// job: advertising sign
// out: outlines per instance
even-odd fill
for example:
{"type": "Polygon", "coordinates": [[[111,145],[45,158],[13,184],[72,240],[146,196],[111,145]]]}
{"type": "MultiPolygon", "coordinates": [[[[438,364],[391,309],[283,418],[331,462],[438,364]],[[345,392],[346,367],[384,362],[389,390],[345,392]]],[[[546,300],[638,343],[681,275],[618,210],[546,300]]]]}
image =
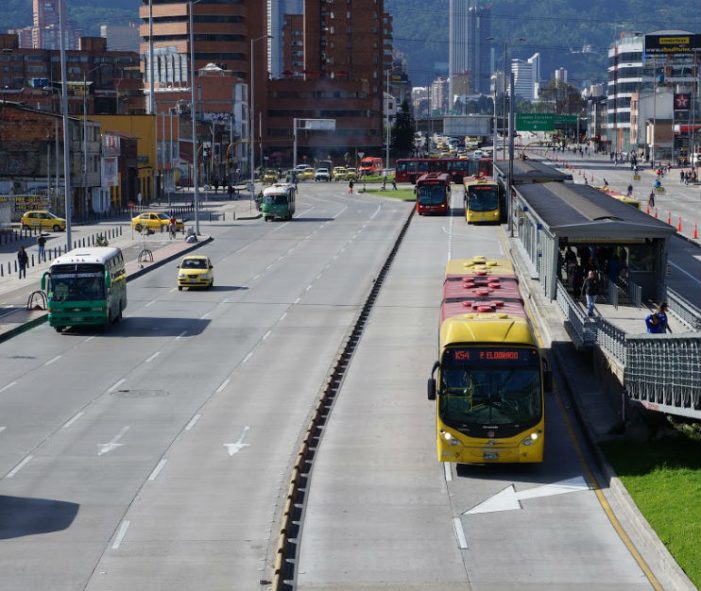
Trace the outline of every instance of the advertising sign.
{"type": "Polygon", "coordinates": [[[645,35],[644,40],[644,52],[649,55],[682,54],[692,54],[701,48],[701,35],[697,34],[672,34],[668,35],[645,35]]]}

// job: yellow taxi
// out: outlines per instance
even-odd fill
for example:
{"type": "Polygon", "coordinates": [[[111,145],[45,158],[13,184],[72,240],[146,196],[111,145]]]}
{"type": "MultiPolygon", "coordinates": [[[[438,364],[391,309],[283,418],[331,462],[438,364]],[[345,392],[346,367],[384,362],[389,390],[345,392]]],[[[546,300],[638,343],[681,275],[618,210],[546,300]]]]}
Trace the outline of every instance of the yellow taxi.
{"type": "Polygon", "coordinates": [[[24,213],[21,219],[22,228],[59,231],[64,231],[66,227],[66,220],[55,215],[47,210],[31,210],[24,213]]]}
{"type": "MultiPolygon", "coordinates": [[[[145,229],[156,232],[165,231],[167,230],[170,223],[170,216],[163,212],[144,212],[132,218],[131,225],[135,231],[140,232],[145,229]]],[[[176,219],[176,231],[183,231],[183,219],[176,219]]]]}
{"type": "Polygon", "coordinates": [[[346,167],[338,166],[333,168],[332,173],[332,179],[335,181],[343,180],[347,180],[347,171],[346,167]]]}
{"type": "Polygon", "coordinates": [[[207,289],[213,286],[214,280],[213,266],[211,260],[205,255],[188,255],[183,258],[178,266],[177,282],[178,290],[182,290],[184,286],[190,288],[197,287],[202,287],[207,289]]]}
{"type": "Polygon", "coordinates": [[[346,179],[349,180],[358,180],[359,176],[358,170],[355,168],[350,167],[346,169],[346,179]]]}
{"type": "Polygon", "coordinates": [[[273,170],[265,170],[262,176],[262,182],[265,184],[272,184],[278,182],[278,173],[273,170]]]}
{"type": "Polygon", "coordinates": [[[297,179],[301,181],[314,180],[315,174],[315,170],[312,168],[308,168],[298,172],[298,173],[297,179]]]}

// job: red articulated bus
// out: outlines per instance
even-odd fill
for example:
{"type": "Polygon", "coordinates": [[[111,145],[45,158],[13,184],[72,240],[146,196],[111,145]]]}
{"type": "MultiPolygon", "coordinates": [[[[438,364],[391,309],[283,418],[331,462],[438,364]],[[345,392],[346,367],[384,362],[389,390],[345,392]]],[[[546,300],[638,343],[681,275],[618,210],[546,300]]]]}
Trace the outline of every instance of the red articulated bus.
{"type": "Polygon", "coordinates": [[[397,160],[395,176],[396,182],[409,182],[414,183],[421,175],[429,173],[446,173],[450,175],[452,182],[462,183],[465,176],[492,176],[492,158],[484,157],[468,159],[448,158],[426,158],[409,158],[397,160]]]}
{"type": "Polygon", "coordinates": [[[449,200],[451,193],[451,180],[449,175],[445,173],[431,173],[420,176],[416,182],[415,192],[416,196],[416,211],[419,215],[430,214],[439,214],[446,215],[449,211],[449,200]]]}

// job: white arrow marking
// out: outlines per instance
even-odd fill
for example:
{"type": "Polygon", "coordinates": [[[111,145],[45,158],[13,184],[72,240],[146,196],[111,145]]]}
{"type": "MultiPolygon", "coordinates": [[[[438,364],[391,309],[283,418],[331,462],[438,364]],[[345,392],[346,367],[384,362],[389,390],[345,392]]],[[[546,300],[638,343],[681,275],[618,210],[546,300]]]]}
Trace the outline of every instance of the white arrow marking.
{"type": "Polygon", "coordinates": [[[511,485],[473,508],[463,513],[465,515],[523,509],[522,508],[520,501],[535,498],[565,494],[589,489],[589,486],[582,476],[573,478],[542,486],[536,487],[522,491],[516,492],[514,486],[511,485]]]}
{"type": "Polygon", "coordinates": [[[124,445],[118,442],[126,433],[129,429],[129,426],[125,426],[109,443],[103,444],[97,444],[99,449],[98,456],[108,453],[124,445]]]}
{"type": "Polygon", "coordinates": [[[224,447],[226,447],[230,457],[232,456],[240,451],[245,447],[251,445],[243,442],[247,432],[250,428],[249,426],[245,426],[241,434],[236,442],[231,444],[224,444],[224,447]]]}

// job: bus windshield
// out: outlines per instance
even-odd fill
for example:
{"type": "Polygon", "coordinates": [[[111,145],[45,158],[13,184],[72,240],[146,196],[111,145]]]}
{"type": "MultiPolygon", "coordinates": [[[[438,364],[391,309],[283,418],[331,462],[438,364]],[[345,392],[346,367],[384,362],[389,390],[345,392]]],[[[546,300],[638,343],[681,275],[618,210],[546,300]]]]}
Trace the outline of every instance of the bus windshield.
{"type": "Polygon", "coordinates": [[[541,401],[541,388],[538,353],[534,349],[518,348],[482,348],[456,349],[450,348],[444,353],[441,375],[439,413],[444,423],[462,432],[479,431],[483,429],[497,429],[501,426],[510,426],[522,428],[539,420],[542,414],[541,401]]]}
{"type": "Polygon", "coordinates": [[[264,195],[263,202],[266,204],[270,204],[283,205],[287,204],[287,195],[283,194],[278,194],[276,195],[264,195]]]}
{"type": "Polygon", "coordinates": [[[419,203],[423,205],[438,205],[446,201],[446,192],[445,185],[439,184],[433,184],[427,185],[425,184],[418,187],[417,191],[418,195],[417,195],[419,203]]]}
{"type": "Polygon", "coordinates": [[[84,301],[105,300],[104,266],[97,264],[78,264],[76,265],[57,265],[50,268],[52,292],[52,299],[56,301],[84,301]]]}
{"type": "Polygon", "coordinates": [[[477,185],[468,187],[468,206],[471,211],[479,212],[496,210],[498,206],[498,191],[496,186],[492,185],[477,185]]]}

